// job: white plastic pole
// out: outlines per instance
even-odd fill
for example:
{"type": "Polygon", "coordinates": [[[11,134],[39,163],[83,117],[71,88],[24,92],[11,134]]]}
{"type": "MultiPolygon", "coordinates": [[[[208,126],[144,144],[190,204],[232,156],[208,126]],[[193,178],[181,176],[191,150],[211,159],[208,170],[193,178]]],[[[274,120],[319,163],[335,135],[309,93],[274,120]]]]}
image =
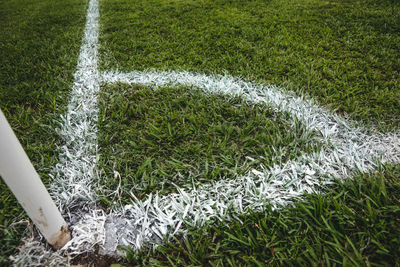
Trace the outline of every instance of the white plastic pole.
{"type": "Polygon", "coordinates": [[[14,133],[1,110],[0,111],[0,175],[39,230],[53,248],[58,249],[63,247],[71,238],[68,226],[50,196],[36,171],[14,133]]]}

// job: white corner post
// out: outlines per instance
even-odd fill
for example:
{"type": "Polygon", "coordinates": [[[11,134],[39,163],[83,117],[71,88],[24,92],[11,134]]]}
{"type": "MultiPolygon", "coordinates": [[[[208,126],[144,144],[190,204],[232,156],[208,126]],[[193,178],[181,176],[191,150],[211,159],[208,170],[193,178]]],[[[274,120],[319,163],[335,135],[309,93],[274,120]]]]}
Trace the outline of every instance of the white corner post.
{"type": "Polygon", "coordinates": [[[49,194],[10,126],[1,110],[0,111],[0,175],[34,223],[51,246],[56,249],[62,248],[71,238],[70,232],[66,223],[49,194]]]}

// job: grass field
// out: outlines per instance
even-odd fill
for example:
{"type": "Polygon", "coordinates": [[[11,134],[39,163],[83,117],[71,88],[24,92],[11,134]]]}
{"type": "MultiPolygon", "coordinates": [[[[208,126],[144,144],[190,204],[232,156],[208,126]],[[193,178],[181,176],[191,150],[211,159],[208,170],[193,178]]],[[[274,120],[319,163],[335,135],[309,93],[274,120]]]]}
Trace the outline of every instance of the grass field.
{"type": "MultiPolygon", "coordinates": [[[[305,94],[333,112],[384,132],[400,130],[400,8],[399,1],[339,0],[326,1],[308,0],[260,1],[219,0],[213,1],[175,0],[100,0],[99,66],[101,71],[164,70],[183,70],[208,74],[226,74],[262,84],[275,84],[299,95],[305,94]]],[[[209,94],[188,86],[155,88],[118,83],[113,85],[103,83],[99,94],[98,145],[100,177],[96,191],[99,202],[110,208],[144,198],[150,193],[164,195],[176,192],[178,187],[189,189],[208,182],[234,178],[254,168],[282,165],[303,155],[315,153],[330,145],[323,142],[320,132],[308,132],[301,123],[292,126],[285,115],[275,112],[271,107],[232,96],[209,94]]],[[[186,226],[186,235],[171,238],[155,250],[145,249],[138,251],[128,248],[124,263],[138,265],[198,266],[287,265],[394,265],[400,263],[400,172],[398,164],[384,164],[370,174],[359,173],[355,178],[336,182],[325,189],[323,194],[308,194],[289,207],[277,211],[268,206],[262,211],[248,211],[235,221],[205,224],[201,227],[186,226]]],[[[66,110],[84,28],[87,1],[12,0],[0,2],[0,73],[0,106],[46,185],[50,182],[51,168],[57,163],[59,146],[63,145],[55,129],[60,127],[60,117],[66,110]]],[[[6,186],[1,182],[0,211],[0,265],[6,265],[25,232],[26,223],[16,223],[27,219],[6,186]]]]}

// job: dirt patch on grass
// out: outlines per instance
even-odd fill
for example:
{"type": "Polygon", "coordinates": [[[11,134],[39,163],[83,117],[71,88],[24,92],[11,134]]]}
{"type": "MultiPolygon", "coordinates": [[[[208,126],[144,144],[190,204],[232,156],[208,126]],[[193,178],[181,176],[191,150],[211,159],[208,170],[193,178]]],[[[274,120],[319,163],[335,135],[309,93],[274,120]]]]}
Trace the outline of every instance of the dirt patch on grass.
{"type": "Polygon", "coordinates": [[[72,266],[81,267],[93,267],[91,266],[100,267],[109,267],[113,264],[121,264],[126,267],[131,267],[134,265],[128,264],[122,264],[122,258],[112,257],[113,256],[103,255],[99,254],[96,249],[96,252],[92,253],[81,254],[72,260],[72,266]]]}

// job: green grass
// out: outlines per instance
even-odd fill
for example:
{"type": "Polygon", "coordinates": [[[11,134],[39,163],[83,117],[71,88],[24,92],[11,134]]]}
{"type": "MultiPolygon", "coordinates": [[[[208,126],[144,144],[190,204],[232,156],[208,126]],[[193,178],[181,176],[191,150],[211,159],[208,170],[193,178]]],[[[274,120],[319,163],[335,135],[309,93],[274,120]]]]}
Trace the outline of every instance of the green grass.
{"type": "MultiPolygon", "coordinates": [[[[386,129],[399,129],[400,123],[400,31],[400,3],[394,0],[255,0],[251,1],[227,0],[134,0],[100,0],[101,35],[101,69],[106,70],[180,69],[213,74],[229,74],[249,80],[279,85],[299,93],[306,93],[340,114],[348,113],[354,119],[386,129]]],[[[191,88],[164,88],[154,91],[146,87],[119,85],[103,87],[100,97],[99,144],[101,156],[100,165],[105,174],[100,195],[107,194],[119,185],[119,176],[114,177],[114,170],[118,171],[122,180],[122,202],[128,203],[130,191],[140,197],[160,189],[162,193],[174,192],[175,185],[186,186],[223,177],[230,178],[260,164],[270,165],[280,158],[284,161],[318,149],[320,145],[313,136],[307,136],[300,125],[293,130],[284,122],[284,118],[265,107],[249,104],[240,99],[213,95],[205,95],[191,88]]],[[[397,165],[370,175],[361,175],[355,179],[333,185],[325,195],[309,195],[292,207],[277,211],[269,210],[242,215],[243,224],[235,223],[205,226],[201,229],[190,229],[186,239],[179,238],[159,247],[156,251],[129,252],[125,261],[140,265],[380,265],[394,266],[400,262],[400,184],[400,169],[397,165]]],[[[58,126],[59,115],[64,113],[76,66],[85,20],[87,0],[50,1],[46,0],[0,0],[0,105],[44,182],[48,183],[50,170],[57,162],[57,148],[61,142],[53,129],[58,126]]],[[[0,265],[9,266],[8,256],[12,254],[26,230],[26,216],[4,183],[0,181],[0,265]]],[[[112,196],[100,199],[110,205],[118,199],[112,196]]]]}
{"type": "Polygon", "coordinates": [[[127,248],[126,262],[131,264],[145,266],[287,266],[399,266],[400,258],[400,166],[387,166],[385,171],[370,175],[363,174],[355,178],[336,183],[322,195],[312,194],[307,196],[292,207],[279,210],[266,209],[264,212],[252,213],[242,216],[243,224],[238,222],[217,226],[206,226],[201,229],[189,229],[185,239],[176,239],[169,243],[160,246],[154,251],[149,250],[137,252],[127,248]]]}
{"type": "MultiPolygon", "coordinates": [[[[181,187],[217,179],[228,179],[248,172],[249,168],[258,168],[261,163],[265,166],[295,158],[304,153],[310,153],[319,149],[320,145],[315,135],[306,132],[300,124],[293,128],[282,120],[283,116],[275,113],[267,107],[246,102],[239,97],[206,94],[198,89],[185,87],[153,89],[147,87],[120,85],[104,87],[100,94],[99,135],[100,165],[105,175],[104,185],[112,190],[122,185],[122,198],[116,196],[124,203],[130,203],[130,193],[135,194],[139,199],[150,193],[158,192],[163,194],[175,191],[176,185],[181,187]],[[114,175],[115,170],[120,175],[114,175]]],[[[106,190],[101,187],[98,195],[107,195],[106,190]]],[[[102,199],[107,202],[112,200],[102,199]]]]}
{"type": "Polygon", "coordinates": [[[252,1],[230,0],[188,0],[184,1],[176,0],[111,0],[101,2],[101,59],[103,69],[140,70],[151,68],[164,70],[179,69],[209,73],[227,73],[247,79],[283,86],[295,91],[307,93],[340,114],[347,113],[353,118],[385,128],[397,128],[400,124],[400,55],[400,5],[400,1],[378,0],[334,0],[330,1],[310,0],[256,0],[252,1]]]}
{"type": "MultiPolygon", "coordinates": [[[[57,161],[57,145],[60,141],[53,128],[58,127],[56,122],[64,111],[72,83],[81,41],[85,19],[87,2],[78,0],[55,1],[41,0],[11,0],[0,2],[0,106],[44,182],[48,182],[50,169],[57,161]]],[[[0,265],[8,266],[8,257],[19,243],[21,237],[26,231],[26,224],[12,224],[23,219],[27,219],[22,209],[1,179],[0,186],[1,193],[0,200],[0,265]]]]}

